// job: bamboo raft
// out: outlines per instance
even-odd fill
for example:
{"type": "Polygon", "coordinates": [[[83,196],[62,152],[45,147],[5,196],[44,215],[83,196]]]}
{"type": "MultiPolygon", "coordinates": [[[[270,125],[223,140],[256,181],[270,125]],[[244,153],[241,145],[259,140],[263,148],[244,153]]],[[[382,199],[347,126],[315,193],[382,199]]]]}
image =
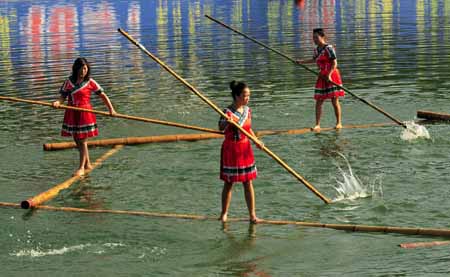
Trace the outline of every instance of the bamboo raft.
{"type": "Polygon", "coordinates": [[[428,120],[435,120],[446,121],[450,121],[450,114],[427,111],[423,111],[419,110],[417,112],[417,116],[418,118],[422,118],[428,120]]]}
{"type": "MultiPolygon", "coordinates": [[[[317,222],[306,222],[302,221],[261,219],[259,224],[272,225],[290,225],[306,227],[322,228],[356,232],[396,233],[400,234],[409,235],[435,236],[446,237],[450,237],[450,229],[420,228],[408,227],[379,226],[344,224],[329,224],[317,222]]],[[[69,212],[97,214],[113,214],[151,217],[162,218],[183,219],[188,220],[217,221],[217,217],[200,215],[152,212],[140,211],[115,210],[101,209],[90,209],[70,207],[60,207],[41,205],[37,205],[34,209],[69,212]]],[[[0,207],[20,208],[20,205],[15,203],[0,202],[0,207]]],[[[248,222],[248,218],[229,218],[227,222],[248,222]]]]}
{"type": "Polygon", "coordinates": [[[427,247],[439,246],[446,245],[450,244],[450,240],[445,240],[447,241],[437,241],[425,242],[421,242],[405,243],[399,244],[399,247],[408,249],[412,248],[427,247]]]}
{"type": "MultiPolygon", "coordinates": [[[[33,208],[43,203],[52,199],[58,195],[61,190],[69,188],[71,185],[83,177],[84,176],[73,176],[67,180],[53,187],[48,190],[28,199],[21,202],[20,206],[25,209],[33,208]]],[[[97,167],[102,164],[102,162],[123,148],[123,145],[115,145],[114,148],[108,151],[95,161],[92,165],[92,169],[85,171],[85,175],[89,173],[97,167]]]]}
{"type": "MultiPolygon", "coordinates": [[[[205,133],[198,133],[196,134],[184,134],[164,135],[156,136],[134,137],[119,138],[96,140],[89,140],[87,143],[89,147],[109,146],[118,144],[127,145],[134,145],[152,143],[162,143],[184,141],[195,141],[211,139],[218,139],[223,137],[223,134],[205,133]]],[[[268,130],[258,131],[254,134],[258,137],[269,135],[296,135],[314,132],[309,128],[303,128],[301,129],[279,130],[268,130]]],[[[73,142],[59,142],[55,143],[47,143],[43,144],[43,150],[48,151],[61,150],[65,149],[76,148],[76,144],[73,142]]],[[[375,124],[353,125],[344,125],[342,129],[361,129],[379,127],[394,126],[394,123],[373,123],[375,124]]],[[[321,132],[334,131],[337,129],[331,128],[322,128],[321,132]]]]}

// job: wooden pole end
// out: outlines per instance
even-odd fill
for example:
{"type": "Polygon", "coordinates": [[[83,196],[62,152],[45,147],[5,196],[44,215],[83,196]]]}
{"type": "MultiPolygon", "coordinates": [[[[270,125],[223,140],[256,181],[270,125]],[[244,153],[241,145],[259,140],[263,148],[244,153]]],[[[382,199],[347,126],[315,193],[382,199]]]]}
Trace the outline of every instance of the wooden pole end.
{"type": "Polygon", "coordinates": [[[25,200],[21,202],[20,205],[22,209],[30,209],[32,207],[32,203],[31,200],[25,200]]]}

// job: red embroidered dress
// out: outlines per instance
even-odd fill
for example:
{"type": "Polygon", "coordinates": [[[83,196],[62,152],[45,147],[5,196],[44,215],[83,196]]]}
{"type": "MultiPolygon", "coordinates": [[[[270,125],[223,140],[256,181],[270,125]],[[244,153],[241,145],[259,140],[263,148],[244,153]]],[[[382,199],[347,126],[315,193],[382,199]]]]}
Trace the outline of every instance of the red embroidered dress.
{"type": "MultiPolygon", "coordinates": [[[[326,45],[322,48],[318,47],[315,49],[314,58],[319,69],[321,75],[327,76],[331,69],[333,60],[337,58],[334,50],[331,45],[326,45]]],[[[317,81],[315,86],[315,90],[314,99],[319,99],[323,100],[338,97],[342,97],[346,94],[343,90],[322,78],[320,76],[317,81]]],[[[333,72],[330,77],[332,81],[339,85],[343,85],[342,84],[340,73],[337,67],[333,72]]]]}
{"type": "MultiPolygon", "coordinates": [[[[66,110],[65,112],[61,135],[64,136],[72,136],[77,139],[84,139],[90,137],[98,136],[98,132],[95,114],[88,112],[70,110],[66,110]]],[[[92,78],[77,85],[75,83],[70,77],[63,84],[60,90],[60,94],[64,97],[68,97],[68,105],[81,108],[92,109],[90,98],[92,91],[98,95],[102,93],[103,89],[92,78]]]]}
{"type": "MultiPolygon", "coordinates": [[[[255,163],[252,147],[248,137],[232,125],[228,124],[224,130],[225,138],[221,150],[220,178],[226,182],[245,182],[257,178],[257,169],[255,163]]],[[[251,130],[251,111],[249,107],[245,106],[242,114],[235,110],[231,106],[224,110],[225,114],[230,117],[248,132],[251,130]]],[[[226,122],[226,118],[221,118],[220,122],[226,122]]]]}

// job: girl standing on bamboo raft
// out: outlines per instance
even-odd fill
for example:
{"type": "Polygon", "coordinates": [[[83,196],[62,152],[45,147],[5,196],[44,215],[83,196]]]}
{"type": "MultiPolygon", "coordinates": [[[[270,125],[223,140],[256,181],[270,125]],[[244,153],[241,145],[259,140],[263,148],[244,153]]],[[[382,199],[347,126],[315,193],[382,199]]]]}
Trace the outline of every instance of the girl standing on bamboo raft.
{"type": "Polygon", "coordinates": [[[326,36],[322,28],[313,29],[313,40],[317,47],[314,52],[313,58],[309,60],[299,60],[296,62],[301,64],[306,63],[316,62],[316,63],[320,71],[319,76],[316,82],[314,98],[316,101],[315,111],[316,115],[316,125],[312,128],[315,132],[320,130],[320,123],[322,112],[322,107],[324,100],[331,99],[336,118],[336,124],[335,128],[338,129],[342,128],[341,115],[341,107],[339,101],[339,97],[343,97],[345,95],[345,91],[330,82],[331,81],[339,85],[342,85],[340,73],[337,67],[337,59],[335,51],[332,45],[326,43],[326,36]]]}
{"type": "Polygon", "coordinates": [[[221,150],[220,179],[224,181],[224,185],[222,193],[222,210],[219,220],[226,223],[227,219],[228,211],[232,196],[232,190],[234,182],[242,182],[245,193],[245,198],[249,214],[250,222],[254,224],[259,222],[255,210],[255,199],[252,181],[257,177],[257,169],[255,163],[252,147],[248,137],[231,124],[228,123],[229,120],[236,122],[252,135],[255,136],[251,128],[251,110],[247,105],[250,98],[250,91],[248,87],[245,83],[241,82],[231,81],[230,86],[232,91],[233,103],[223,111],[229,119],[221,117],[219,121],[219,130],[224,131],[225,137],[221,150]]]}
{"type": "MultiPolygon", "coordinates": [[[[81,108],[92,109],[90,101],[91,94],[94,93],[100,97],[109,110],[110,114],[113,115],[116,113],[108,97],[104,92],[103,89],[94,79],[90,78],[90,66],[85,58],[77,58],[72,67],[72,73],[70,77],[66,79],[61,87],[59,100],[53,102],[53,107],[58,108],[68,97],[68,105],[81,108]]],[[[85,171],[92,168],[89,156],[87,144],[87,138],[98,136],[98,131],[95,114],[90,112],[67,110],[66,109],[61,134],[63,136],[72,136],[79,150],[80,156],[79,168],[74,172],[73,176],[80,176],[84,175],[85,171]]]]}

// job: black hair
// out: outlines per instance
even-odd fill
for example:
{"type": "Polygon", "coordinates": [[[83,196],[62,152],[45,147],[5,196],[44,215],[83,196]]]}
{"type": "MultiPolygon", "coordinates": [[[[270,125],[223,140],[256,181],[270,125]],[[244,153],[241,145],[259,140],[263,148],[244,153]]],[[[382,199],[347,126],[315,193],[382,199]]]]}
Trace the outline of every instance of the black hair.
{"type": "Polygon", "coordinates": [[[319,35],[321,37],[325,37],[325,33],[323,29],[324,28],[315,28],[314,30],[313,28],[313,33],[315,33],[319,35]]]}
{"type": "Polygon", "coordinates": [[[243,82],[233,80],[232,82],[231,80],[229,87],[230,85],[231,92],[232,90],[231,94],[234,100],[235,99],[242,94],[243,90],[248,87],[247,84],[246,84],[243,82]]]}
{"type": "Polygon", "coordinates": [[[91,72],[90,66],[88,62],[85,58],[81,57],[80,57],[75,60],[73,65],[72,68],[72,73],[71,77],[75,82],[78,78],[80,70],[82,69],[84,65],[86,65],[88,69],[86,76],[84,77],[84,81],[88,81],[90,77],[90,70],[91,72]]]}

